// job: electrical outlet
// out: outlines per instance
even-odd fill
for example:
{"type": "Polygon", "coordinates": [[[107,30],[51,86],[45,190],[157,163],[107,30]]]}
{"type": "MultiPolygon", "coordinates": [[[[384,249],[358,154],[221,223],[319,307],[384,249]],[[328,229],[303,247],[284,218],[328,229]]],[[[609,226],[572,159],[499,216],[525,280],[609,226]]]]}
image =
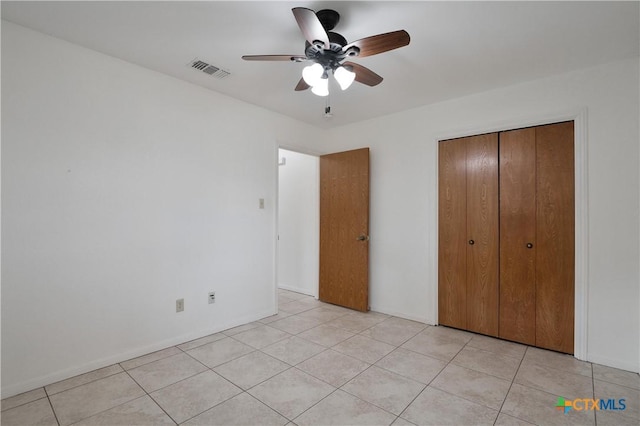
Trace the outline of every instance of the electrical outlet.
{"type": "Polygon", "coordinates": [[[184,299],[177,299],[176,302],[176,312],[180,312],[184,311],[184,299]]]}
{"type": "Polygon", "coordinates": [[[210,292],[208,295],[208,303],[211,304],[215,303],[215,292],[210,292]]]}

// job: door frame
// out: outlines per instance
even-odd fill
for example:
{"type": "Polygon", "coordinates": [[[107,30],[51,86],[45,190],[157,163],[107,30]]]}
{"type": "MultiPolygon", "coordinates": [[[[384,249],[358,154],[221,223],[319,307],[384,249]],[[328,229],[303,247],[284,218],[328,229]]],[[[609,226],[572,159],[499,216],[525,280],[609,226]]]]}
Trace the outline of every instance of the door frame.
{"type": "MultiPolygon", "coordinates": [[[[588,321],[588,295],[589,285],[588,262],[588,169],[588,133],[588,109],[584,108],[560,111],[544,115],[516,118],[438,134],[436,139],[430,142],[434,145],[437,154],[439,141],[443,140],[549,124],[565,121],[574,121],[575,203],[575,272],[574,331],[574,357],[580,360],[587,360],[588,321]]],[[[437,234],[438,230],[438,165],[436,160],[434,170],[435,174],[433,191],[435,208],[431,210],[435,216],[428,221],[432,224],[432,234],[429,240],[431,254],[429,262],[433,265],[429,292],[434,296],[431,302],[431,315],[425,315],[432,324],[438,324],[438,242],[437,234]]]]}

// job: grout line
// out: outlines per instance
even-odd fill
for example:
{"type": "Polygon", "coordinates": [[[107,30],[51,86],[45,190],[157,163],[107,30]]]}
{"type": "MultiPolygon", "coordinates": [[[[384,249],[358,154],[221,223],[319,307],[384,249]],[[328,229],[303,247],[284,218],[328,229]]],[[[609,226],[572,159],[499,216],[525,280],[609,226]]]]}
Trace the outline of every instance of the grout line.
{"type": "MultiPolygon", "coordinates": [[[[301,372],[317,379],[337,389],[338,389],[342,386],[350,381],[358,375],[361,373],[356,374],[353,378],[352,378],[339,387],[333,384],[328,382],[324,379],[316,376],[314,373],[306,371],[296,366],[291,367],[296,369],[301,372]]],[[[348,355],[340,353],[336,351],[333,351],[341,355],[343,355],[351,358],[360,362],[364,362],[365,361],[358,360],[355,358],[351,357],[348,355]]],[[[320,353],[328,352],[327,351],[331,350],[330,348],[326,348],[326,350],[320,353]]],[[[298,364],[298,365],[302,363],[302,362],[298,364]]]]}
{"type": "MultiPolygon", "coordinates": [[[[374,406],[388,413],[398,417],[399,415],[391,412],[384,408],[379,406],[372,402],[366,400],[350,392],[343,388],[358,377],[360,376],[370,369],[375,366],[375,363],[370,365],[368,367],[346,382],[338,388],[342,391],[366,403],[374,406]]],[[[425,385],[420,391],[412,401],[403,409],[401,413],[414,401],[417,396],[421,394],[426,387],[425,385]]],[[[421,384],[423,383],[417,382],[415,382],[421,384]]]]}
{"type": "Polygon", "coordinates": [[[54,408],[48,393],[44,387],[43,387],[47,400],[50,406],[55,419],[58,425],[60,425],[60,420],[59,422],[58,416],[56,412],[55,408],[54,408]]]}
{"type": "MultiPolygon", "coordinates": [[[[234,358],[224,363],[217,365],[214,367],[209,367],[204,364],[208,369],[210,371],[223,379],[235,387],[240,389],[240,393],[236,394],[193,416],[183,422],[184,423],[226,402],[235,397],[245,393],[278,414],[289,420],[288,418],[249,393],[248,390],[252,389],[267,381],[272,378],[289,370],[294,367],[290,366],[284,370],[279,372],[252,386],[247,389],[243,388],[221,374],[214,371],[214,368],[224,365],[256,352],[262,353],[272,358],[276,359],[270,355],[265,353],[258,349],[252,351],[234,358]]],[[[277,360],[279,361],[284,363],[283,361],[277,360]]]]}
{"type": "MultiPolygon", "coordinates": [[[[180,424],[183,424],[191,420],[196,417],[197,417],[218,406],[246,392],[242,388],[230,382],[229,383],[241,390],[240,392],[222,401],[221,401],[214,405],[205,409],[205,410],[194,415],[182,421],[180,424]]],[[[162,409],[159,403],[154,400],[155,403],[162,409]]],[[[228,381],[227,379],[220,375],[217,375],[222,378],[228,381]]],[[[172,420],[177,424],[179,423],[171,417],[172,420]]],[[[213,372],[216,374],[218,373],[213,372]]]]}
{"type": "Polygon", "coordinates": [[[142,396],[148,396],[154,404],[158,406],[177,426],[178,422],[173,419],[165,409],[151,396],[149,392],[136,381],[135,378],[131,376],[127,370],[125,370],[125,373],[136,383],[145,394],[145,395],[142,396]]]}
{"type": "Polygon", "coordinates": [[[245,391],[243,392],[259,403],[263,405],[275,413],[281,416],[289,422],[293,422],[281,413],[276,410],[256,397],[251,394],[247,391],[245,391]]]}
{"type": "Polygon", "coordinates": [[[378,338],[366,335],[363,335],[364,332],[376,327],[386,321],[388,319],[386,319],[379,323],[378,323],[371,327],[361,331],[361,332],[357,333],[357,335],[361,335],[364,337],[394,346],[399,347],[415,337],[419,334],[423,332],[427,327],[423,328],[400,343],[396,345],[396,344],[385,341],[378,338]]]}
{"type": "MultiPolygon", "coordinates": [[[[433,377],[420,393],[410,402],[400,414],[404,413],[415,400],[428,388],[432,384],[434,380],[436,380],[449,365],[458,354],[462,351],[473,338],[473,337],[467,341],[456,353],[449,361],[445,361],[434,357],[429,357],[435,359],[436,359],[441,362],[446,362],[446,363],[438,373],[434,376],[433,377]]],[[[474,403],[483,406],[485,405],[481,404],[480,404],[474,401],[471,401],[458,395],[455,395],[451,393],[438,388],[434,388],[434,389],[438,389],[439,391],[447,393],[454,396],[474,403]]],[[[427,355],[421,354],[421,355],[425,356],[429,356],[427,355]]],[[[419,354],[419,352],[411,351],[417,353],[419,354]]],[[[488,407],[486,408],[490,408],[492,407],[488,407]]]]}
{"type": "MultiPolygon", "coordinates": [[[[510,358],[516,359],[520,361],[524,358],[524,353],[526,352],[527,346],[525,346],[525,352],[523,352],[522,356],[516,356],[504,353],[493,351],[475,346],[469,345],[469,343],[472,343],[473,339],[468,342],[468,344],[464,347],[468,346],[468,348],[473,350],[487,353],[494,354],[510,358]]],[[[509,341],[504,341],[497,339],[496,340],[503,342],[507,342],[509,341]]],[[[492,336],[486,336],[488,337],[495,338],[492,336]]],[[[513,342],[508,342],[511,343],[513,342]]]]}
{"type": "MultiPolygon", "coordinates": [[[[195,361],[197,362],[206,368],[213,371],[213,368],[216,368],[214,367],[210,367],[202,361],[196,358],[192,355],[186,352],[182,352],[185,354],[195,361]]],[[[253,351],[248,353],[240,355],[233,359],[236,359],[242,356],[247,355],[253,352],[255,351],[253,351]]],[[[189,377],[195,377],[193,376],[197,375],[201,373],[197,373],[194,375],[189,377]]],[[[186,379],[182,379],[174,383],[179,383],[177,382],[181,381],[186,379]]],[[[223,364],[218,364],[221,365],[223,364]]]]}
{"type": "MultiPolygon", "coordinates": [[[[400,416],[415,400],[428,386],[423,383],[404,376],[376,365],[376,363],[383,359],[401,347],[399,345],[395,345],[395,347],[391,351],[380,358],[373,363],[368,367],[346,382],[338,388],[343,391],[354,397],[374,406],[390,414],[396,416],[395,422],[400,416]],[[388,372],[399,376],[400,377],[405,378],[421,385],[424,387],[418,393],[407,405],[399,414],[392,413],[384,408],[377,405],[372,402],[367,401],[343,389],[346,385],[354,380],[363,374],[374,366],[378,368],[388,372]]],[[[369,328],[370,329],[392,317],[391,316],[369,328]]],[[[423,329],[407,340],[407,341],[411,339],[424,330],[423,329]]],[[[381,342],[393,346],[393,345],[386,342],[381,342]]],[[[372,338],[372,340],[381,341],[372,338]]],[[[365,361],[358,360],[364,362],[369,363],[365,361]]],[[[361,332],[361,333],[367,330],[367,329],[361,332]]],[[[355,335],[361,335],[359,333],[355,335]]],[[[368,337],[367,335],[362,337],[368,337]]],[[[342,354],[348,356],[350,355],[342,354]]]]}
{"type": "MultiPolygon", "coordinates": [[[[296,367],[288,365],[288,367],[281,371],[257,383],[246,389],[242,389],[241,387],[236,384],[225,378],[227,380],[231,383],[243,390],[245,392],[249,393],[248,391],[253,389],[262,384],[273,378],[286,372],[296,367]]],[[[225,377],[221,375],[223,378],[225,377]]]]}
{"type": "MultiPolygon", "coordinates": [[[[398,416],[399,419],[407,410],[418,398],[419,396],[423,394],[425,390],[429,387],[429,385],[425,385],[425,387],[413,398],[401,412],[398,416]]],[[[433,380],[434,379],[430,380],[433,381],[433,380]]]]}
{"type": "MultiPolygon", "coordinates": [[[[376,367],[389,372],[397,375],[404,378],[409,379],[415,382],[422,384],[426,386],[429,386],[431,382],[436,378],[439,373],[434,376],[430,381],[429,379],[429,383],[425,383],[417,380],[411,377],[407,376],[404,375],[379,365],[377,365],[377,363],[385,358],[390,355],[398,349],[402,349],[404,348],[397,347],[397,348],[384,357],[382,358],[374,364],[376,367]]],[[[416,352],[410,351],[419,355],[426,356],[427,355],[423,355],[416,352]]],[[[444,362],[445,361],[439,360],[436,361],[444,362]]],[[[445,365],[446,366],[441,369],[443,369],[447,366],[445,365]]]]}
{"type": "Polygon", "coordinates": [[[186,353],[194,349],[199,348],[206,345],[217,342],[217,341],[222,340],[228,336],[224,334],[221,332],[217,333],[214,333],[210,335],[204,336],[201,338],[192,340],[175,346],[177,348],[183,352],[186,353]],[[193,347],[190,347],[189,349],[185,349],[178,347],[190,343],[194,342],[197,340],[203,339],[210,336],[220,334],[225,337],[223,337],[219,339],[203,343],[193,347]]]}
{"type": "MultiPolygon", "coordinates": [[[[594,385],[594,396],[595,394],[595,380],[596,380],[607,383],[612,385],[621,387],[634,391],[640,391],[640,388],[636,388],[628,386],[624,384],[622,384],[601,378],[595,379],[595,377],[593,377],[594,385]]],[[[592,366],[592,371],[593,369],[593,364],[592,366]]],[[[634,373],[632,374],[636,374],[638,373],[634,373]]]]}
{"type": "MultiPolygon", "coordinates": [[[[270,324],[265,324],[257,322],[257,327],[263,326],[272,328],[287,334],[287,336],[261,348],[256,348],[235,338],[236,334],[229,336],[222,331],[214,334],[221,334],[226,336],[212,342],[208,342],[194,348],[190,348],[190,350],[228,338],[230,338],[252,349],[251,352],[240,355],[220,365],[226,364],[257,351],[281,362],[289,367],[260,382],[252,386],[246,390],[237,385],[230,380],[213,370],[214,367],[211,368],[199,360],[195,358],[185,350],[181,349],[177,345],[137,357],[140,358],[148,355],[175,347],[179,350],[178,354],[170,355],[133,367],[136,368],[169,358],[169,357],[184,353],[197,362],[207,368],[205,370],[153,391],[154,392],[159,391],[173,385],[194,377],[208,370],[222,378],[240,390],[240,392],[232,397],[220,402],[204,411],[191,417],[191,419],[224,403],[235,397],[245,393],[278,414],[291,421],[284,415],[249,393],[248,391],[280,374],[290,370],[293,368],[318,380],[331,386],[334,390],[314,404],[295,417],[297,418],[327,398],[338,390],[345,392],[357,399],[376,407],[396,417],[396,421],[406,410],[442,373],[450,364],[459,365],[454,363],[454,360],[467,346],[473,349],[489,353],[499,353],[497,352],[489,351],[469,345],[472,340],[467,341],[456,354],[447,361],[406,348],[403,348],[402,345],[416,337],[417,335],[433,328],[433,326],[427,325],[419,331],[408,338],[398,345],[391,344],[387,342],[362,334],[391,319],[397,317],[387,315],[385,318],[366,328],[357,332],[329,324],[333,321],[346,317],[353,314],[356,318],[358,313],[352,312],[348,312],[326,321],[322,321],[310,329],[304,330],[297,334],[292,334],[285,331],[270,326],[270,324]],[[410,377],[407,377],[382,367],[375,364],[400,348],[437,361],[445,363],[444,367],[426,384],[419,382],[415,382],[424,385],[422,389],[402,411],[399,415],[392,413],[387,410],[348,392],[342,388],[374,366],[383,370],[407,379],[416,381],[410,377]],[[262,350],[271,345],[282,341],[288,338],[299,337],[307,342],[308,340],[298,335],[321,326],[332,327],[339,330],[353,334],[352,336],[339,342],[334,345],[329,347],[310,341],[310,343],[323,347],[322,351],[306,359],[295,365],[292,365],[287,362],[278,359],[262,350]],[[338,387],[326,382],[322,379],[297,367],[301,363],[330,350],[335,352],[361,362],[368,364],[366,368],[354,376],[338,387]],[[351,339],[356,336],[361,336],[393,347],[392,350],[373,363],[361,360],[352,356],[333,349],[334,348],[344,342],[351,339]]],[[[77,388],[100,380],[105,379],[124,372],[141,388],[145,395],[139,397],[102,411],[98,413],[93,414],[87,418],[93,417],[100,414],[122,405],[139,399],[145,396],[149,396],[154,403],[171,419],[175,421],[153,398],[150,393],[145,390],[131,375],[132,374],[121,365],[129,359],[120,363],[112,364],[120,366],[121,370],[105,376],[97,378],[62,391],[51,394],[53,395],[77,388]]],[[[518,373],[521,368],[528,351],[533,348],[526,344],[526,351],[520,359],[516,372],[511,379],[511,383],[507,392],[498,411],[498,416],[501,414],[505,403],[514,383],[518,373]]],[[[314,309],[322,308],[322,304],[294,314],[287,313],[287,318],[291,317],[306,318],[299,316],[314,309]]],[[[42,387],[45,392],[46,397],[51,408],[57,423],[60,424],[55,410],[52,404],[51,397],[44,386],[42,387]]],[[[595,383],[593,363],[589,363],[591,374],[592,388],[593,396],[595,399],[595,383]]],[[[437,388],[441,391],[476,404],[487,407],[485,405],[437,388]]],[[[504,380],[508,379],[483,372],[481,373],[504,380]]],[[[625,387],[625,386],[605,380],[606,382],[625,387]]],[[[594,411],[594,420],[597,425],[597,418],[594,411]]],[[[460,366],[475,371],[479,371],[472,368],[460,366]]],[[[12,408],[16,408],[28,404],[26,403],[12,408]]],[[[552,367],[544,366],[553,370],[557,370],[552,367]]],[[[539,389],[545,392],[549,394],[548,390],[539,389]]],[[[584,376],[578,373],[572,373],[580,376],[584,376]]],[[[497,416],[493,423],[497,422],[497,416]]],[[[486,407],[494,410],[496,408],[486,407]]],[[[92,373],[88,371],[86,374],[92,373]]],[[[208,337],[203,335],[203,338],[208,337]]],[[[251,329],[245,331],[251,331],[251,329]]],[[[66,380],[72,379],[72,377],[66,380]]],[[[194,341],[199,339],[194,339],[194,341]]]]}
{"type": "Polygon", "coordinates": [[[258,348],[252,345],[235,338],[235,334],[234,336],[228,336],[229,338],[233,340],[254,350],[260,350],[266,347],[284,340],[292,337],[293,335],[289,333],[274,327],[270,327],[275,330],[283,332],[287,334],[288,335],[284,337],[268,344],[260,348],[258,348]]]}
{"type": "Polygon", "coordinates": [[[121,373],[126,370],[118,363],[111,365],[74,376],[70,377],[70,378],[59,381],[46,385],[42,387],[47,395],[50,393],[46,390],[46,387],[69,380],[75,379],[75,378],[90,374],[96,371],[108,368],[117,365],[123,370],[121,371],[117,371],[111,374],[105,375],[107,376],[98,377],[94,379],[62,390],[51,394],[54,395],[68,391],[100,380],[108,378],[121,373]]]}
{"type": "MultiPolygon", "coordinates": [[[[498,416],[497,416],[495,421],[494,422],[494,426],[497,421],[497,417],[499,417],[502,412],[502,410],[511,390],[512,387],[515,382],[515,379],[520,369],[525,357],[527,351],[528,351],[529,348],[528,345],[519,363],[515,373],[512,378],[511,381],[509,388],[506,393],[501,405],[498,411],[498,416]]],[[[527,420],[521,419],[522,420],[526,421],[527,420]]],[[[505,415],[507,415],[506,412],[505,415]]]]}
{"type": "Polygon", "coordinates": [[[306,409],[301,413],[294,417],[294,418],[290,419],[282,414],[283,413],[279,413],[285,417],[290,422],[294,422],[294,419],[296,419],[303,415],[305,413],[310,410],[314,407],[319,404],[327,398],[338,391],[339,388],[334,387],[333,385],[331,386],[335,389],[332,391],[327,395],[306,409]]]}
{"type": "MultiPolygon", "coordinates": [[[[51,396],[63,393],[77,388],[81,386],[90,384],[100,380],[115,376],[117,374],[126,373],[140,388],[140,389],[146,394],[121,403],[109,408],[92,414],[86,417],[82,418],[73,423],[76,423],[101,414],[114,408],[118,407],[122,405],[136,400],[143,397],[148,394],[145,389],[141,386],[129,375],[127,371],[123,369],[123,371],[115,373],[111,375],[100,378],[59,392],[52,394],[51,396]]],[[[57,422],[59,426],[60,424],[56,411],[51,401],[51,398],[45,387],[44,390],[57,422]]]]}
{"type": "Polygon", "coordinates": [[[15,409],[23,406],[40,400],[48,397],[46,390],[44,387],[39,387],[29,391],[23,392],[19,394],[15,395],[14,395],[3,400],[1,401],[6,401],[6,399],[14,398],[23,394],[35,391],[41,388],[42,388],[45,393],[45,397],[40,397],[14,406],[10,408],[4,408],[0,411],[3,413],[7,411],[15,409]]]}
{"type": "MultiPolygon", "coordinates": [[[[392,412],[385,408],[381,407],[373,402],[368,401],[343,389],[340,389],[341,391],[346,393],[351,396],[377,408],[393,416],[399,417],[400,415],[392,412]]],[[[412,403],[415,398],[401,411],[401,414],[405,411],[408,406],[412,403]]],[[[416,397],[421,394],[424,389],[422,389],[418,394],[416,397]]]]}

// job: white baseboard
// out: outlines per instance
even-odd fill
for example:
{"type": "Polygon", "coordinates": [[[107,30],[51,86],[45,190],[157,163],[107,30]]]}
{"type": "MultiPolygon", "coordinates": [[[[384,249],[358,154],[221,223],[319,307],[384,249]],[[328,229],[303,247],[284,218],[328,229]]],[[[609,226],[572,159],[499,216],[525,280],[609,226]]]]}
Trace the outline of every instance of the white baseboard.
{"type": "Polygon", "coordinates": [[[292,291],[294,292],[312,296],[317,298],[316,294],[315,294],[311,291],[309,289],[291,286],[284,284],[278,284],[278,288],[280,289],[292,291]]]}
{"type": "Polygon", "coordinates": [[[201,330],[133,349],[107,357],[91,361],[78,366],[58,371],[32,379],[7,386],[2,388],[0,393],[2,399],[23,393],[73,377],[144,355],[174,346],[245,324],[276,314],[273,310],[270,310],[246,316],[212,328],[201,330]]]}
{"type": "Polygon", "coordinates": [[[623,370],[636,373],[640,373],[640,365],[634,364],[635,363],[621,361],[617,359],[613,359],[595,354],[589,353],[586,359],[590,362],[623,370]]]}
{"type": "Polygon", "coordinates": [[[436,325],[434,324],[430,324],[425,317],[409,315],[404,313],[397,312],[389,309],[385,309],[384,307],[371,306],[370,309],[372,311],[396,317],[405,319],[422,323],[430,325],[436,325]]]}

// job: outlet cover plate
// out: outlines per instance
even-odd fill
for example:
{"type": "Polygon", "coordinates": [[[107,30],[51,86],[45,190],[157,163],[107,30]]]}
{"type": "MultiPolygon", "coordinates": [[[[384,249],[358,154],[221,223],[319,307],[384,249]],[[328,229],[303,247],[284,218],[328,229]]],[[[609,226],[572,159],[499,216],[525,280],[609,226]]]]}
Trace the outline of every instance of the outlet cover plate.
{"type": "Polygon", "coordinates": [[[210,292],[208,295],[208,303],[211,304],[215,303],[215,292],[210,292]]]}

